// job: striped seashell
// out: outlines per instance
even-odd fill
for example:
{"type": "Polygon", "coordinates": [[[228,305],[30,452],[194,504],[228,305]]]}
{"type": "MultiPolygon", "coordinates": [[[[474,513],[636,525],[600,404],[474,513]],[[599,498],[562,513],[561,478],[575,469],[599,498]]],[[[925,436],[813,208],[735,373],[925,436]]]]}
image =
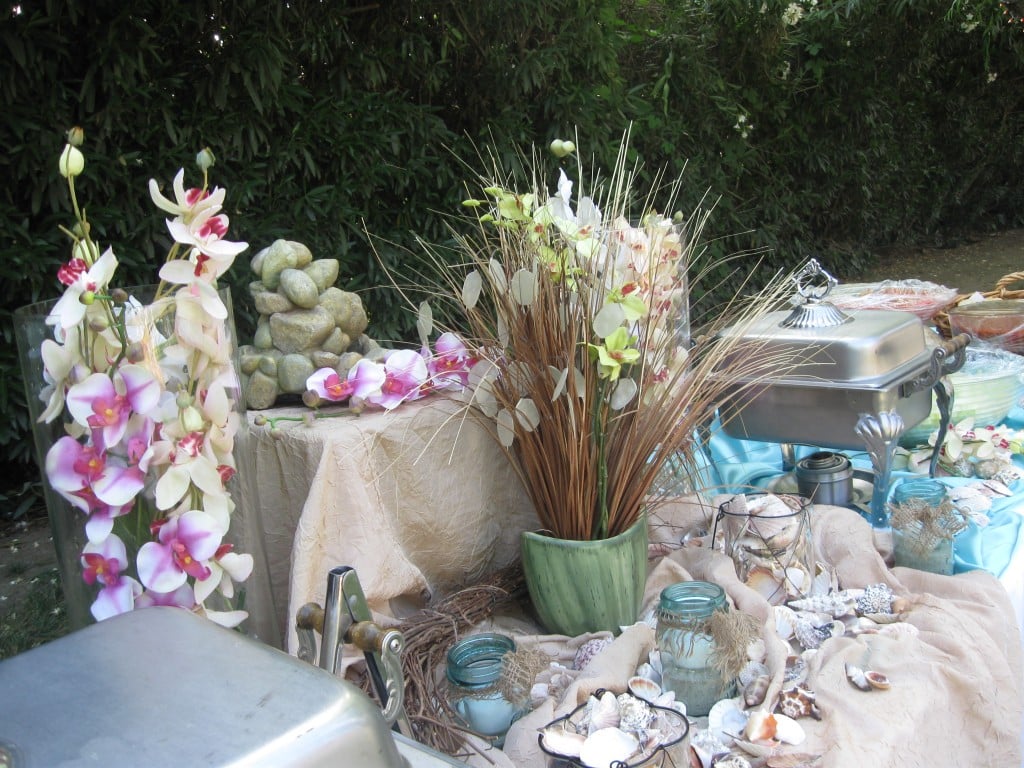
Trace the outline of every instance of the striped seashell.
{"type": "Polygon", "coordinates": [[[743,699],[746,707],[753,707],[761,705],[764,701],[772,678],[767,675],[761,675],[743,687],[743,699]]]}
{"type": "Polygon", "coordinates": [[[840,621],[834,621],[819,625],[815,624],[806,618],[798,617],[795,628],[795,635],[799,643],[806,649],[817,649],[829,638],[842,636],[845,632],[845,626],[840,621]]]}
{"type": "Polygon", "coordinates": [[[892,605],[895,595],[884,582],[867,586],[863,593],[856,601],[857,612],[861,614],[876,614],[894,613],[892,605]]]}

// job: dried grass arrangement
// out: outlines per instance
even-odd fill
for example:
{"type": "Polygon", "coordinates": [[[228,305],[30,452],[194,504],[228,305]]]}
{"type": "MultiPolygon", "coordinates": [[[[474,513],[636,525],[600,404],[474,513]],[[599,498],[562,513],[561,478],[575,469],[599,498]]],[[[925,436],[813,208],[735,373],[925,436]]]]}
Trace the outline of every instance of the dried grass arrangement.
{"type": "MultiPolygon", "coordinates": [[[[788,364],[737,333],[722,339],[715,332],[726,324],[740,327],[779,305],[790,292],[787,280],[777,274],[759,291],[748,288],[758,260],[750,253],[734,260],[735,297],[691,341],[687,316],[690,289],[722,273],[722,263],[703,262],[702,231],[710,211],[699,208],[688,216],[659,214],[653,196],[667,191],[663,210],[672,210],[678,184],[661,183],[647,194],[635,188],[638,168],[628,166],[628,133],[622,142],[616,165],[607,180],[598,176],[573,199],[573,183],[562,167],[556,193],[550,195],[543,185],[544,165],[536,153],[531,161],[523,158],[519,174],[497,170],[479,183],[485,197],[465,202],[478,216],[471,234],[455,234],[456,255],[424,243],[440,274],[440,312],[421,304],[419,329],[424,340],[433,332],[434,316],[449,318],[475,361],[462,397],[504,448],[534,506],[543,529],[559,539],[599,540],[625,532],[657,499],[651,497],[654,481],[669,463],[693,467],[696,429],[710,424],[725,393],[741,379],[752,389],[788,364]],[[526,178],[525,192],[513,189],[526,178]]],[[[581,162],[572,175],[587,178],[581,162]]]]}

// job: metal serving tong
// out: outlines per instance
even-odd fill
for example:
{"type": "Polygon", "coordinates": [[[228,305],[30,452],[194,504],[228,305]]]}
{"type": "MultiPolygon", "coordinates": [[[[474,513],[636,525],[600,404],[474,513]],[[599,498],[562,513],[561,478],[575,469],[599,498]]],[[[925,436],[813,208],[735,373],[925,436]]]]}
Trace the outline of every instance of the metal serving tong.
{"type": "Polygon", "coordinates": [[[412,728],[404,709],[404,683],[401,660],[406,640],[400,631],[386,630],[373,621],[355,570],[349,566],[338,566],[329,571],[325,607],[309,602],[296,613],[296,629],[299,643],[298,658],[334,674],[339,670],[344,643],[353,644],[363,652],[374,688],[381,703],[385,721],[405,736],[413,738],[412,728]],[[317,633],[320,637],[319,662],[316,661],[317,633]]]}

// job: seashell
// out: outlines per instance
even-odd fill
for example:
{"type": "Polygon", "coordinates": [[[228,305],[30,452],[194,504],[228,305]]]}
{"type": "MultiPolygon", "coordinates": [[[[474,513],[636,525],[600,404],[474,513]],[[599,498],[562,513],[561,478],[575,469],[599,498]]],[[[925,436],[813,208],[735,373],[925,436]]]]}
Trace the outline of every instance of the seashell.
{"type": "Polygon", "coordinates": [[[835,570],[830,565],[821,562],[817,562],[810,590],[812,595],[822,595],[834,592],[838,589],[838,580],[835,570]]]}
{"type": "Polygon", "coordinates": [[[745,584],[752,589],[768,602],[773,605],[778,605],[785,601],[786,593],[782,579],[776,576],[771,569],[763,566],[754,566],[748,573],[745,584]]]}
{"type": "Polygon", "coordinates": [[[811,690],[800,686],[796,686],[784,690],[780,693],[778,702],[775,711],[795,720],[804,717],[811,717],[816,720],[821,720],[820,711],[816,703],[816,696],[811,690]]]}
{"type": "Polygon", "coordinates": [[[774,738],[787,744],[796,746],[801,744],[806,738],[806,734],[803,728],[795,719],[783,714],[775,714],[775,733],[774,738]]]}
{"type": "Polygon", "coordinates": [[[714,738],[726,746],[730,745],[734,739],[743,733],[748,721],[748,714],[741,709],[737,699],[723,699],[714,704],[708,714],[708,730],[714,738]]]}
{"type": "Polygon", "coordinates": [[[840,593],[831,593],[826,595],[817,595],[802,599],[792,600],[786,604],[797,610],[828,614],[833,617],[838,618],[854,612],[854,601],[845,599],[840,593]]]}
{"type": "Polygon", "coordinates": [[[600,698],[591,695],[589,699],[586,714],[586,721],[588,725],[588,733],[593,733],[600,730],[618,727],[620,720],[618,704],[615,694],[609,691],[605,691],[600,698]]]}
{"type": "Polygon", "coordinates": [[[845,625],[841,622],[836,620],[818,625],[803,617],[798,617],[795,629],[795,635],[799,643],[806,649],[815,649],[820,647],[825,641],[834,637],[841,637],[845,632],[845,625]]]}
{"type": "MultiPolygon", "coordinates": [[[[869,673],[854,665],[847,663],[845,667],[846,674],[848,679],[853,685],[861,690],[866,691],[871,690],[873,686],[868,677],[869,673]]],[[[878,673],[870,673],[875,675],[878,673]]]]}
{"type": "Polygon", "coordinates": [[[647,703],[643,700],[628,693],[624,693],[617,697],[620,721],[619,728],[628,732],[640,732],[647,728],[654,719],[654,714],[647,703]]]}
{"type": "Polygon", "coordinates": [[[589,640],[581,644],[577,650],[574,659],[573,668],[577,670],[585,669],[595,657],[611,643],[612,639],[608,637],[601,637],[589,640]]]}
{"type": "Polygon", "coordinates": [[[734,745],[750,756],[758,758],[765,758],[775,753],[779,747],[778,742],[774,741],[761,742],[759,743],[741,739],[736,739],[734,745]]]}
{"type": "Polygon", "coordinates": [[[901,620],[899,615],[894,613],[885,613],[881,614],[864,614],[861,618],[867,619],[875,625],[875,627],[885,624],[889,624],[897,622],[901,620]]]}
{"type": "Polygon", "coordinates": [[[879,690],[887,690],[892,686],[887,676],[882,673],[869,670],[864,672],[864,676],[870,687],[879,690]]]}
{"type": "Polygon", "coordinates": [[[715,758],[728,754],[728,746],[721,741],[709,730],[699,730],[694,727],[691,731],[690,743],[691,749],[700,762],[701,768],[710,768],[715,758]]]}
{"type": "Polygon", "coordinates": [[[761,675],[743,687],[742,696],[746,707],[752,707],[760,705],[764,702],[770,684],[771,678],[767,675],[761,675]]]}
{"type": "Polygon", "coordinates": [[[799,684],[807,677],[807,663],[803,657],[791,655],[787,657],[785,669],[783,675],[783,684],[799,684]]]}
{"type": "Polygon", "coordinates": [[[788,641],[794,636],[796,620],[796,613],[790,608],[783,605],[773,606],[773,610],[776,631],[781,638],[788,641]]]}
{"type": "Polygon", "coordinates": [[[686,707],[685,702],[676,700],[675,696],[675,692],[670,690],[662,693],[651,703],[657,706],[673,710],[684,716],[686,715],[686,707]]]}
{"type": "Polygon", "coordinates": [[[798,566],[791,566],[784,569],[786,590],[789,598],[801,598],[810,593],[811,581],[811,577],[809,573],[805,568],[798,566]]]}
{"type": "Polygon", "coordinates": [[[637,738],[615,727],[609,727],[595,731],[588,736],[581,747],[579,758],[582,763],[589,768],[608,768],[617,762],[625,762],[639,750],[639,742],[637,738]]]}
{"type": "Polygon", "coordinates": [[[740,672],[738,676],[738,680],[741,686],[745,687],[758,677],[769,675],[771,670],[762,662],[749,661],[740,672]]]}
{"type": "Polygon", "coordinates": [[[636,675],[644,677],[652,681],[660,686],[662,682],[662,676],[660,670],[652,664],[648,662],[644,662],[637,667],[636,675]]]}
{"type": "Polygon", "coordinates": [[[1007,484],[996,478],[992,477],[984,480],[980,485],[982,493],[986,495],[1005,497],[1012,497],[1014,494],[1007,484]]]}
{"type": "Polygon", "coordinates": [[[751,764],[745,757],[732,753],[717,757],[711,764],[713,768],[751,768],[751,764]]]}
{"type": "Polygon", "coordinates": [[[861,614],[879,614],[894,613],[892,605],[895,595],[889,587],[883,583],[866,586],[863,594],[856,600],[856,611],[861,614]]]}
{"type": "Polygon", "coordinates": [[[771,740],[775,738],[776,728],[776,717],[771,713],[763,709],[752,711],[749,715],[743,734],[749,740],[754,742],[771,740]]]}
{"type": "Polygon", "coordinates": [[[549,729],[541,730],[541,742],[544,748],[550,752],[568,758],[579,758],[586,738],[583,734],[577,733],[567,730],[563,727],[556,726],[549,729]]]}
{"type": "Polygon", "coordinates": [[[762,661],[766,658],[767,652],[765,641],[759,637],[751,641],[747,646],[746,653],[749,660],[758,662],[762,661]]]}
{"type": "Polygon", "coordinates": [[[656,701],[663,691],[660,685],[649,678],[639,675],[635,675],[628,680],[627,685],[628,690],[636,697],[645,701],[652,703],[656,701]]]}

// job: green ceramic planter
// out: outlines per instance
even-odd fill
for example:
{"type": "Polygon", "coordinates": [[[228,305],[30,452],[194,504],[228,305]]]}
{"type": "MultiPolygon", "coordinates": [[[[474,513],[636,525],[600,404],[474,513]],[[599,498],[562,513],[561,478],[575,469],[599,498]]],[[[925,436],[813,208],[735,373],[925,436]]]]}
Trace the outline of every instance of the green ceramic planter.
{"type": "Polygon", "coordinates": [[[532,603],[538,618],[548,632],[573,636],[605,629],[618,634],[620,626],[631,625],[638,619],[647,573],[647,554],[648,536],[646,515],[624,532],[609,539],[585,541],[559,539],[534,532],[524,532],[521,536],[521,552],[525,578],[532,603]]]}

